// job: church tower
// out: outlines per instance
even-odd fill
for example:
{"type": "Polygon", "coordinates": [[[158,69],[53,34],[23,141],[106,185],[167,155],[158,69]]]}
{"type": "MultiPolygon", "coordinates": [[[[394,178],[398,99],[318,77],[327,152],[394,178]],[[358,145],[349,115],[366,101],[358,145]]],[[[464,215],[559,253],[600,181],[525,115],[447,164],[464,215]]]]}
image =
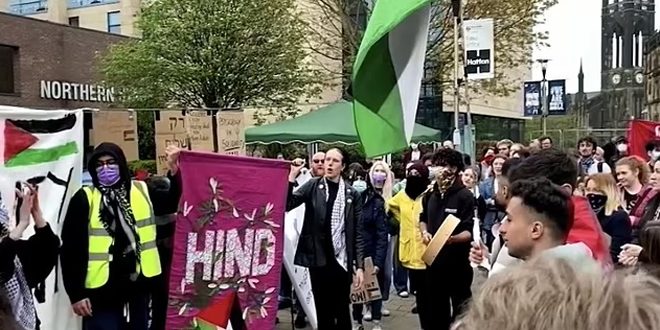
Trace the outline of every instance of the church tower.
{"type": "Polygon", "coordinates": [[[631,117],[640,118],[645,103],[644,74],[644,42],[651,37],[654,31],[655,0],[603,0],[602,13],[601,76],[602,106],[598,109],[593,109],[589,116],[591,126],[595,128],[623,128],[631,117]]]}

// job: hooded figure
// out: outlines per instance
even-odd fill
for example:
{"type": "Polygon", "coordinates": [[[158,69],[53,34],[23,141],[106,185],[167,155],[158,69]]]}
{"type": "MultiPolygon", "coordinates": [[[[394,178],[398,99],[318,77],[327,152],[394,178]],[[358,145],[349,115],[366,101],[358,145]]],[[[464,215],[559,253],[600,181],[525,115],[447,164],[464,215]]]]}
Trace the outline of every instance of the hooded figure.
{"type": "Polygon", "coordinates": [[[144,182],[131,180],[131,175],[124,152],[114,143],[102,143],[93,152],[87,165],[94,186],[81,188],[72,198],[63,224],[62,235],[63,244],[61,254],[63,281],[75,313],[83,317],[83,329],[121,329],[130,323],[130,328],[138,330],[147,329],[148,322],[149,288],[161,274],[161,264],[156,244],[157,234],[154,209],[162,213],[176,213],[180,192],[178,180],[170,176],[169,194],[153,191],[144,182]]]}

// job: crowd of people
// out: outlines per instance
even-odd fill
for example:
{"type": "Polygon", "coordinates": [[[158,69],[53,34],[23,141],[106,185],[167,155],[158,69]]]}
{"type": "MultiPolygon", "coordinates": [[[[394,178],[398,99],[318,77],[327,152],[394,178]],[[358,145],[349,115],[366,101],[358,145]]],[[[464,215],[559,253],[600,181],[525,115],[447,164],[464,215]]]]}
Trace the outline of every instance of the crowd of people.
{"type": "MultiPolygon", "coordinates": [[[[387,162],[378,159],[368,164],[347,164],[348,155],[338,147],[314,154],[307,170],[304,159],[291,160],[286,210],[305,205],[304,221],[293,262],[309,269],[319,330],[364,329],[367,321],[372,329],[383,329],[382,318],[390,315],[387,305],[390,291],[403,298],[414,296],[416,312],[421,329],[476,329],[489,325],[519,329],[660,329],[660,270],[660,141],[649,141],[646,158],[628,155],[626,138],[619,138],[600,148],[592,137],[579,139],[574,154],[554,148],[551,138],[540,138],[525,146],[505,139],[485,149],[474,163],[447,141],[434,151],[424,152],[414,143],[405,154],[405,177],[396,178],[387,162]],[[427,264],[421,256],[450,215],[460,220],[435,259],[427,264]],[[350,286],[361,287],[374,274],[383,298],[363,304],[349,304],[350,286]],[[482,289],[473,292],[475,268],[489,274],[482,289]],[[373,274],[365,274],[364,259],[373,260],[373,274]],[[312,178],[298,186],[299,175],[308,170],[312,178]]],[[[146,182],[133,179],[122,150],[113,143],[101,143],[91,155],[88,165],[92,183],[73,194],[62,228],[61,243],[42,215],[36,186],[28,185],[16,190],[17,209],[10,213],[0,201],[0,277],[4,290],[0,297],[0,329],[39,330],[35,301],[43,298],[43,283],[60,258],[63,283],[75,313],[83,318],[83,330],[164,329],[168,302],[167,291],[174,223],[182,185],[178,168],[178,147],[167,148],[168,177],[151,178],[146,182]],[[35,234],[27,240],[20,239],[33,221],[35,234]]],[[[306,327],[306,317],[291,289],[291,281],[283,270],[279,306],[296,308],[296,327],[306,327]]]]}
{"type": "MultiPolygon", "coordinates": [[[[585,324],[584,329],[597,329],[609,324],[621,325],[626,320],[637,328],[651,329],[660,326],[645,318],[643,313],[656,312],[660,299],[633,305],[643,310],[632,310],[621,320],[598,321],[556,320],[539,321],[534,308],[561,310],[566,306],[547,306],[551,304],[587,304],[588,300],[568,301],[566,295],[581,290],[587,295],[624,299],[633,295],[649,295],[641,288],[658,289],[655,267],[660,263],[660,223],[660,141],[649,141],[647,158],[629,155],[626,138],[618,138],[600,147],[593,137],[579,139],[574,152],[566,152],[554,147],[552,138],[544,137],[523,145],[506,139],[486,148],[474,163],[447,141],[436,150],[424,153],[416,143],[405,154],[405,177],[397,179],[386,162],[377,160],[365,168],[364,164],[345,164],[346,154],[337,147],[316,155],[311,169],[315,177],[300,187],[294,182],[304,167],[303,159],[295,159],[291,164],[288,210],[304,204],[307,210],[296,256],[296,264],[309,267],[319,329],[365,329],[364,321],[370,321],[373,329],[382,329],[381,317],[389,314],[385,302],[391,290],[404,299],[414,294],[420,329],[474,329],[499,316],[487,315],[489,311],[499,310],[504,313],[510,296],[522,296],[531,289],[528,299],[523,298],[516,317],[504,316],[497,320],[502,327],[518,322],[515,328],[564,329],[566,324],[585,324]],[[352,285],[361,286],[364,280],[363,259],[373,258],[383,299],[362,305],[349,305],[348,294],[352,285]],[[450,214],[461,220],[432,263],[426,264],[422,258],[427,246],[450,214]],[[559,297],[555,301],[546,294],[553,286],[516,286],[517,281],[541,281],[549,264],[555,267],[547,279],[559,281],[571,277],[583,278],[568,289],[552,292],[559,297]],[[489,273],[483,290],[473,299],[472,285],[475,266],[489,273]],[[628,291],[621,289],[619,284],[630,279],[637,281],[628,291]],[[594,283],[612,289],[602,293],[593,290],[594,283]]],[[[298,314],[296,326],[305,327],[304,314],[298,314]]],[[[584,308],[604,316],[602,308],[584,308]]]]}

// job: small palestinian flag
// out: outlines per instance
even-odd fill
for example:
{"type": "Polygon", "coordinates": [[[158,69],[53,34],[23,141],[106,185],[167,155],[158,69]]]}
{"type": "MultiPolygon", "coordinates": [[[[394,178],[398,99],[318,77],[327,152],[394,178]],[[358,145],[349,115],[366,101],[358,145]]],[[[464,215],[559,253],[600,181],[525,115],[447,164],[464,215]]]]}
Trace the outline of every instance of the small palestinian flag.
{"type": "Polygon", "coordinates": [[[0,130],[4,135],[4,142],[0,143],[0,157],[5,167],[27,166],[57,161],[62,158],[79,152],[79,147],[75,139],[76,135],[73,131],[77,121],[76,114],[68,114],[62,117],[50,119],[32,119],[28,120],[16,119],[5,119],[0,122],[0,130]]]}
{"type": "Polygon", "coordinates": [[[233,305],[236,300],[236,296],[235,292],[229,292],[215,301],[209,306],[199,312],[195,317],[196,330],[225,330],[229,328],[229,321],[233,305]]]}

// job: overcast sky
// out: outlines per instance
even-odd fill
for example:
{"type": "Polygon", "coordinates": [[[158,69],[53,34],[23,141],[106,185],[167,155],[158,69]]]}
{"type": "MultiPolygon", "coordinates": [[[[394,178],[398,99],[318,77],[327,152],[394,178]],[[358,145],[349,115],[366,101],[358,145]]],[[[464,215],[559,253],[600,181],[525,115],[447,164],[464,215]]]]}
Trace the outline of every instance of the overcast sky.
{"type": "MultiPolygon", "coordinates": [[[[601,57],[600,53],[601,35],[601,16],[602,0],[559,0],[558,4],[550,9],[546,15],[546,23],[542,28],[550,32],[549,48],[537,50],[534,55],[535,58],[547,58],[552,60],[548,65],[548,79],[567,79],[567,92],[572,93],[577,91],[578,85],[577,75],[579,70],[580,61],[582,57],[585,76],[585,88],[587,92],[600,90],[600,69],[601,57]]],[[[536,64],[533,68],[533,78],[541,80],[541,68],[536,64]]],[[[657,29],[660,17],[656,11],[655,23],[657,29]]]]}

